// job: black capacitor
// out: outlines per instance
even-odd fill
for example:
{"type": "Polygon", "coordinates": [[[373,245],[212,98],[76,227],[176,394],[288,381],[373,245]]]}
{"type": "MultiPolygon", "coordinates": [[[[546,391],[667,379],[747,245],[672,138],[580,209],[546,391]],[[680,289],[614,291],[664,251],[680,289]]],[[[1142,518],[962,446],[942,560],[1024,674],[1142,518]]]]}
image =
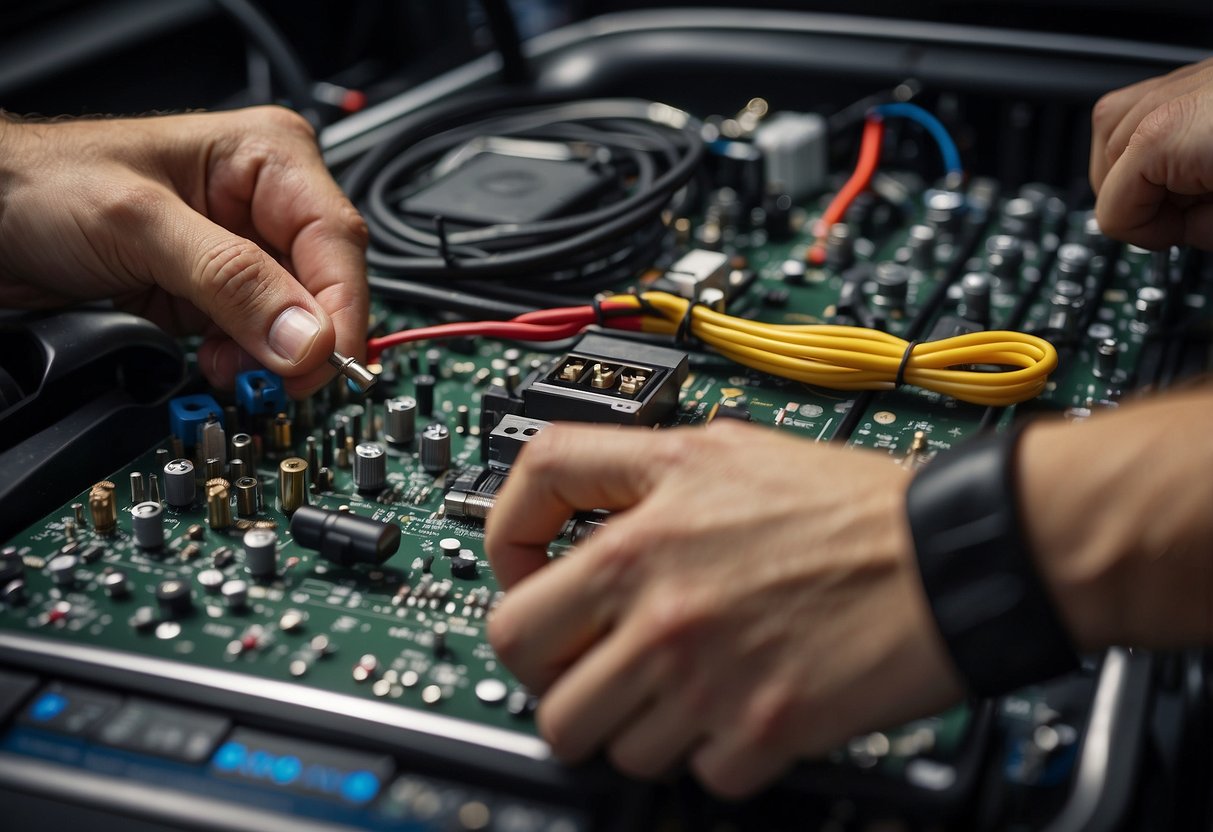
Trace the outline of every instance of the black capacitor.
{"type": "Polygon", "coordinates": [[[843,223],[836,223],[827,230],[825,262],[828,267],[835,270],[843,270],[849,267],[854,261],[854,240],[849,226],[843,223]]]}
{"type": "Polygon", "coordinates": [[[918,224],[911,227],[907,234],[908,266],[923,271],[928,271],[934,268],[936,264],[935,249],[937,238],[934,228],[928,225],[918,224]]]}
{"type": "Polygon", "coordinates": [[[184,581],[173,579],[162,581],[156,586],[155,594],[161,619],[169,620],[179,618],[189,614],[193,606],[189,584],[184,581]]]}
{"type": "Polygon", "coordinates": [[[417,402],[417,411],[426,417],[432,415],[434,408],[436,378],[429,374],[419,374],[414,377],[414,396],[417,402]]]}
{"type": "Polygon", "coordinates": [[[1017,237],[1006,234],[992,236],[987,242],[987,266],[990,272],[1001,281],[1003,285],[1010,289],[1016,288],[1019,283],[1024,256],[1023,242],[1017,237]]]}
{"type": "Polygon", "coordinates": [[[1040,236],[1041,218],[1040,206],[1028,198],[1018,197],[1008,201],[1002,208],[1000,226],[1005,233],[1024,239],[1035,239],[1040,236]]]}
{"type": "Polygon", "coordinates": [[[1138,290],[1134,305],[1140,322],[1147,325],[1154,325],[1161,320],[1163,307],[1166,297],[1166,293],[1164,289],[1154,286],[1145,286],[1138,290]]]}
{"type": "Polygon", "coordinates": [[[966,203],[964,194],[958,191],[939,189],[929,189],[924,196],[925,212],[926,221],[939,229],[951,232],[958,228],[966,210],[966,203]]]}
{"type": "Polygon", "coordinates": [[[885,261],[877,264],[874,270],[873,277],[876,287],[876,293],[872,301],[878,305],[889,309],[900,310],[904,309],[907,297],[910,273],[906,266],[890,261],[885,261]]]}
{"type": "Polygon", "coordinates": [[[1101,339],[1096,348],[1093,374],[1097,377],[1103,379],[1109,379],[1115,374],[1119,358],[1119,346],[1117,341],[1112,338],[1101,339]]]}
{"type": "Polygon", "coordinates": [[[291,534],[298,544],[317,551],[324,557],[344,566],[349,566],[356,563],[381,564],[391,558],[400,547],[401,533],[398,526],[344,512],[333,512],[306,505],[298,508],[292,516],[290,527],[291,534]]]}
{"type": "Polygon", "coordinates": [[[764,227],[770,240],[776,242],[786,241],[792,237],[793,233],[791,218],[793,203],[791,196],[786,193],[768,193],[763,205],[764,213],[764,227]]]}
{"type": "Polygon", "coordinates": [[[457,578],[464,579],[473,579],[477,577],[478,573],[476,560],[461,556],[450,559],[450,567],[452,575],[457,578]]]}
{"type": "Polygon", "coordinates": [[[1077,243],[1066,243],[1059,247],[1056,253],[1058,278],[1083,283],[1087,276],[1092,255],[1091,250],[1084,245],[1077,243]]]}
{"type": "Polygon", "coordinates": [[[857,230],[860,236],[869,237],[873,234],[873,212],[877,204],[877,198],[870,192],[864,192],[857,195],[844,214],[844,220],[847,225],[857,230]]]}
{"type": "Polygon", "coordinates": [[[964,318],[985,328],[989,326],[990,320],[991,293],[993,281],[991,275],[981,272],[971,272],[963,277],[961,282],[962,300],[963,307],[962,314],[964,318]]]}
{"type": "Polygon", "coordinates": [[[334,449],[337,443],[337,431],[334,429],[329,429],[322,443],[320,467],[327,469],[332,469],[334,461],[334,449]]]}
{"type": "Polygon", "coordinates": [[[470,409],[465,405],[459,405],[456,409],[456,432],[462,435],[467,435],[470,425],[470,409]]]}
{"type": "Polygon", "coordinates": [[[26,601],[26,585],[23,579],[19,578],[7,582],[0,591],[0,601],[6,606],[18,606],[23,605],[26,601]]]}

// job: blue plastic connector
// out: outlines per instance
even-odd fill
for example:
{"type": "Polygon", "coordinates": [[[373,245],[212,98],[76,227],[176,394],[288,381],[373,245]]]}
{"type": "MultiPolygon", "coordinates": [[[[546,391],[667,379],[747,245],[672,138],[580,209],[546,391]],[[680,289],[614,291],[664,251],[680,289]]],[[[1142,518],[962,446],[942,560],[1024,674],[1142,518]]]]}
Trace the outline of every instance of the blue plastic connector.
{"type": "Polygon", "coordinates": [[[285,411],[287,403],[284,386],[281,377],[266,370],[254,370],[237,374],[235,388],[237,403],[240,409],[251,416],[272,415],[285,411]]]}
{"type": "Polygon", "coordinates": [[[223,419],[223,410],[212,396],[204,394],[176,397],[169,402],[170,420],[170,429],[173,435],[179,437],[187,448],[195,446],[198,439],[197,435],[199,427],[207,422],[208,418],[212,415],[222,423],[223,419]]]}

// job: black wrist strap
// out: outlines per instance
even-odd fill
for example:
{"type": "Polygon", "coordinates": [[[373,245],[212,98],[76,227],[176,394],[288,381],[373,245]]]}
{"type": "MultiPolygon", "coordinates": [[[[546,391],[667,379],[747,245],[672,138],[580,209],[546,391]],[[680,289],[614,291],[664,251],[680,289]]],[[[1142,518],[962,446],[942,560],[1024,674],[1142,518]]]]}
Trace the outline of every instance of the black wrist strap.
{"type": "Polygon", "coordinates": [[[907,492],[907,511],[919,567],[930,606],[954,662],[974,694],[991,697],[1071,670],[1078,666],[1078,657],[1041,580],[1021,530],[1016,495],[1015,456],[1021,429],[1005,435],[978,438],[939,456],[915,476],[907,492]]]}

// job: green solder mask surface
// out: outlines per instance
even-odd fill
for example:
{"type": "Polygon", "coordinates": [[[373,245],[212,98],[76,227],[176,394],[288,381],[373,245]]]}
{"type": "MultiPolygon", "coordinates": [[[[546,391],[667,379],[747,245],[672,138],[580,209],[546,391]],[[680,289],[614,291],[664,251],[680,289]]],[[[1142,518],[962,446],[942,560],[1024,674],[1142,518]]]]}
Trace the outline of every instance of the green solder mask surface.
{"type": "MultiPolygon", "coordinates": [[[[0,628],[55,642],[65,641],[278,680],[533,735],[535,730],[522,687],[497,660],[486,638],[487,614],[500,595],[484,552],[481,525],[449,518],[442,511],[444,489],[463,468],[480,464],[479,401],[492,379],[501,377],[508,345],[479,339],[469,353],[432,343],[394,351],[398,379],[377,396],[415,394],[408,370],[411,351],[437,380],[433,419],[418,414],[418,434],[432,420],[451,428],[452,468],[436,476],[424,471],[413,448],[388,447],[387,484],[380,494],[359,495],[347,467],[335,467],[332,491],[310,493],[310,504],[399,525],[403,533],[399,551],[382,566],[340,567],[294,542],[277,504],[277,462],[288,456],[302,456],[307,428],[296,421],[292,452],[263,453],[257,471],[263,484],[264,505],[255,517],[241,518],[232,507],[234,526],[223,531],[209,528],[201,484],[194,506],[181,510],[164,504],[164,544],[159,550],[141,549],[131,535],[129,474],[158,474],[154,451],[171,447],[169,439],[149,437],[149,452],[113,474],[118,520],[114,534],[98,536],[87,522],[69,534],[72,501],[88,505],[89,483],[81,483],[80,495],[11,541],[25,557],[26,603],[0,608],[0,628]],[[272,580],[258,582],[245,573],[241,527],[255,521],[273,524],[279,537],[278,572],[272,580]],[[156,610],[155,587],[169,578],[184,581],[192,588],[193,612],[138,628],[130,623],[141,607],[156,610]],[[248,608],[236,612],[198,582],[199,573],[215,568],[250,585],[248,608]],[[477,558],[477,577],[456,578],[437,544],[450,536],[477,558]],[[54,585],[47,567],[54,557],[89,553],[69,588],[54,585]],[[112,571],[124,572],[131,590],[126,597],[110,598],[100,582],[112,571]],[[469,430],[457,431],[455,413],[461,405],[469,408],[469,430]],[[190,527],[201,528],[200,538],[191,540],[190,527]]],[[[857,399],[863,406],[847,442],[889,453],[892,464],[919,464],[988,425],[1009,424],[1013,409],[995,413],[914,389],[857,397],[777,379],[698,352],[666,426],[701,424],[721,400],[743,403],[756,423],[814,441],[832,440],[857,399]],[[916,434],[926,441],[911,451],[916,434]]],[[[811,237],[802,232],[785,243],[741,242],[756,279],[731,310],[776,323],[828,322],[842,279],[829,269],[810,269],[804,283],[788,284],[779,271],[782,261],[803,256],[811,237]],[[789,292],[786,303],[769,305],[761,298],[772,288],[789,292]]],[[[893,751],[870,763],[895,773],[919,752],[944,760],[961,746],[971,716],[967,706],[888,732],[893,751]]],[[[1107,257],[1105,267],[1117,269],[1100,299],[1098,317],[1123,340],[1122,366],[1131,370],[1145,335],[1131,325],[1133,288],[1142,285],[1145,256],[1107,257]]],[[[1107,380],[1096,379],[1085,347],[1061,367],[1040,407],[1059,411],[1103,404],[1113,393],[1107,380]]],[[[423,318],[376,302],[373,315],[381,332],[416,326],[423,318]]],[[[893,258],[915,216],[858,257],[875,261],[893,258]]],[[[944,266],[914,276],[910,299],[925,297],[944,278],[944,266]]],[[[1019,299],[1014,293],[999,291],[992,302],[995,321],[1019,299]]],[[[525,371],[552,356],[524,351],[510,362],[525,371]]],[[[1047,311],[1039,301],[1028,308],[1025,324],[1036,324],[1047,311]]],[[[835,754],[840,759],[867,760],[863,746],[835,754]]],[[[555,542],[553,555],[577,557],[566,542],[555,542]]],[[[974,247],[979,253],[997,225],[992,221],[974,247]]],[[[894,316],[887,325],[900,335],[906,322],[894,316]]],[[[342,406],[332,406],[323,425],[329,427],[342,406]]],[[[945,302],[941,312],[955,314],[955,304],[945,302]]],[[[311,435],[322,437],[319,418],[311,435]]],[[[1057,227],[1057,238],[1073,230],[1057,227]]]]}

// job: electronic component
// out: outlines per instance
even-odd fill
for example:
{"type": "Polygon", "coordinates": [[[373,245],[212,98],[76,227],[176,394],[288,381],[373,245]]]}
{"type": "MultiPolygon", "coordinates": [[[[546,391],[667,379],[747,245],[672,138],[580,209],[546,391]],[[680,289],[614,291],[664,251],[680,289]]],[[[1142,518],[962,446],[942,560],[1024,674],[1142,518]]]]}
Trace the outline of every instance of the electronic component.
{"type": "Polygon", "coordinates": [[[333,512],[309,506],[301,506],[292,517],[290,527],[292,538],[301,545],[317,551],[324,557],[346,567],[359,563],[378,565],[389,559],[399,548],[401,536],[398,526],[344,512],[333,512]]]}
{"type": "Polygon", "coordinates": [[[669,415],[677,406],[679,388],[687,375],[687,355],[681,351],[632,342],[597,334],[590,334],[583,337],[572,351],[556,361],[550,370],[522,389],[526,417],[549,421],[580,421],[652,425],[669,415]]]}
{"type": "Polygon", "coordinates": [[[232,523],[229,491],[228,487],[220,483],[207,485],[207,521],[210,528],[217,530],[227,529],[232,523]]]}
{"type": "Polygon", "coordinates": [[[874,304],[897,314],[904,311],[908,292],[910,273],[907,267],[896,262],[886,261],[877,264],[873,273],[875,292],[872,300],[874,304]]]}
{"type": "Polygon", "coordinates": [[[284,411],[287,405],[285,389],[281,377],[266,370],[254,370],[240,373],[236,376],[235,387],[236,400],[241,410],[250,416],[268,416],[284,411]]]}
{"type": "Polygon", "coordinates": [[[962,307],[962,316],[982,328],[988,327],[990,321],[990,309],[993,280],[992,276],[983,272],[970,272],[961,279],[962,307]]]}
{"type": "Polygon", "coordinates": [[[209,417],[199,428],[200,455],[210,466],[212,459],[219,470],[212,474],[208,468],[207,478],[221,475],[226,464],[227,458],[227,438],[220,421],[214,417],[209,417]]]}
{"type": "Polygon", "coordinates": [[[433,415],[436,378],[430,374],[418,374],[413,377],[415,396],[416,410],[422,415],[428,417],[433,415]]]}
{"type": "Polygon", "coordinates": [[[133,534],[136,542],[140,547],[147,549],[157,549],[163,545],[163,510],[158,502],[140,502],[131,509],[133,534]]]}
{"type": "Polygon", "coordinates": [[[335,350],[329,357],[328,361],[358,392],[364,393],[376,383],[376,376],[353,358],[345,356],[335,350]]]}
{"type": "Polygon", "coordinates": [[[271,576],[277,571],[277,535],[272,529],[252,528],[245,532],[242,540],[245,558],[245,567],[249,574],[255,578],[263,578],[271,576]]]}
{"type": "Polygon", "coordinates": [[[160,618],[164,620],[174,620],[189,614],[193,608],[192,596],[189,585],[184,581],[173,579],[158,582],[155,591],[155,595],[160,618]]]}
{"type": "Polygon", "coordinates": [[[90,513],[94,530],[97,534],[104,535],[112,534],[116,530],[117,512],[113,484],[108,482],[96,484],[90,491],[88,501],[90,513]]]}
{"type": "Polygon", "coordinates": [[[766,163],[766,179],[769,187],[777,187],[791,196],[793,200],[799,200],[823,187],[827,173],[827,145],[828,133],[826,119],[814,113],[778,112],[759,125],[754,135],[754,144],[762,150],[766,163]]]}
{"type": "Polygon", "coordinates": [[[193,448],[198,442],[198,429],[212,417],[219,419],[224,412],[212,396],[203,394],[175,397],[169,402],[170,428],[172,435],[178,437],[186,448],[193,448]]]}
{"type": "Polygon", "coordinates": [[[705,289],[710,288],[718,289],[727,294],[729,276],[731,269],[728,255],[722,252],[699,249],[695,249],[684,255],[665,272],[662,281],[672,293],[691,300],[698,300],[705,289]]]}
{"type": "Polygon", "coordinates": [[[235,480],[234,485],[236,496],[237,513],[242,517],[250,517],[257,513],[258,507],[258,482],[254,477],[244,476],[235,480]]]}
{"type": "Polygon", "coordinates": [[[385,400],[384,438],[390,444],[400,446],[410,446],[414,443],[417,402],[415,398],[408,396],[401,396],[385,400]]]}
{"type": "Polygon", "coordinates": [[[382,490],[386,481],[386,460],[385,451],[382,445],[372,442],[364,442],[355,446],[355,452],[353,460],[353,481],[358,490],[364,492],[376,492],[382,490]]]}
{"type": "Polygon", "coordinates": [[[449,430],[443,425],[434,423],[427,426],[422,433],[420,450],[419,455],[422,468],[432,474],[437,474],[449,469],[451,460],[451,439],[449,430]]]}
{"type": "Polygon", "coordinates": [[[307,503],[307,463],[304,459],[297,457],[291,457],[283,460],[279,465],[279,481],[278,485],[279,507],[282,512],[289,515],[300,507],[307,503]]]}
{"type": "Polygon", "coordinates": [[[505,415],[488,437],[489,451],[488,455],[490,468],[498,470],[506,470],[513,465],[518,455],[526,444],[551,423],[545,421],[512,415],[505,415]]]}

